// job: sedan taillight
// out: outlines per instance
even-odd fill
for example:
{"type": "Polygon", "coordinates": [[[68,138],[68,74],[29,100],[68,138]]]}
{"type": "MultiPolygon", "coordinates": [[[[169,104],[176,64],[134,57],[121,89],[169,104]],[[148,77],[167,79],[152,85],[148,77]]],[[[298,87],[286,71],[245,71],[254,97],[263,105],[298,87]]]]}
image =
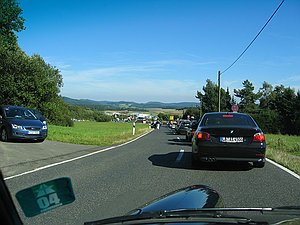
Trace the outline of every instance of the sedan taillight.
{"type": "Polygon", "coordinates": [[[264,142],[265,141],[265,137],[263,133],[256,133],[255,135],[254,133],[253,140],[255,142],[264,142]]]}
{"type": "Polygon", "coordinates": [[[199,132],[197,135],[198,140],[210,140],[210,134],[208,133],[203,132],[199,132]]]}

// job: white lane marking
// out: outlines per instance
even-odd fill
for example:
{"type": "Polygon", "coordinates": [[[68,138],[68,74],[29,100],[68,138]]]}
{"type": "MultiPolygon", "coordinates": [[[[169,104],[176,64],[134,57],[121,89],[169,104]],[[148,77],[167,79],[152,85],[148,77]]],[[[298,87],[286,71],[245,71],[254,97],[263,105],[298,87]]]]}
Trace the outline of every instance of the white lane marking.
{"type": "Polygon", "coordinates": [[[95,152],[90,153],[77,157],[59,162],[51,164],[44,166],[31,170],[18,174],[4,178],[4,180],[7,180],[22,176],[28,174],[32,173],[48,168],[63,164],[77,160],[91,156],[99,153],[114,149],[120,147],[121,147],[137,140],[143,137],[151,132],[152,132],[152,130],[132,140],[122,144],[115,146],[109,147],[105,149],[100,150],[95,152]]]}
{"type": "Polygon", "coordinates": [[[181,161],[182,157],[183,157],[184,151],[185,150],[181,149],[176,159],[176,163],[177,162],[181,161]]]}
{"type": "Polygon", "coordinates": [[[300,180],[300,176],[294,172],[283,166],[275,162],[270,159],[266,158],[266,162],[267,161],[278,167],[291,175],[300,180]]]}

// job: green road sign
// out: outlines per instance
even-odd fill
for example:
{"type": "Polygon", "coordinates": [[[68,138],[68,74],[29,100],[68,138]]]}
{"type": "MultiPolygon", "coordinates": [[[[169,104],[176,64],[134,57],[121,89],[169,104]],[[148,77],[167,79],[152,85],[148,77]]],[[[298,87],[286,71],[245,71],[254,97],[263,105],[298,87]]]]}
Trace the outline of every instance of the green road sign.
{"type": "Polygon", "coordinates": [[[15,195],[26,217],[32,217],[55,208],[71,203],[75,200],[75,196],[73,190],[70,178],[60,178],[43,183],[20,191],[15,195]]]}

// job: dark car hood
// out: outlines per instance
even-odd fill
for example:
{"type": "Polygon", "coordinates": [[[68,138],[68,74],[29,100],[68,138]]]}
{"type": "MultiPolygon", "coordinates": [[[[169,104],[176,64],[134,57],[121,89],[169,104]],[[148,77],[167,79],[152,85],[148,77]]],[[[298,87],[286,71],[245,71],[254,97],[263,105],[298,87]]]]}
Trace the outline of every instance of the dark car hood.
{"type": "Polygon", "coordinates": [[[43,123],[39,120],[33,120],[19,119],[11,118],[7,118],[7,120],[9,123],[18,125],[23,126],[33,126],[42,127],[43,125],[43,123]]]}
{"type": "Polygon", "coordinates": [[[201,185],[196,185],[188,187],[170,193],[159,198],[149,203],[148,203],[141,207],[128,213],[132,215],[147,212],[151,212],[163,210],[189,209],[213,208],[223,208],[224,204],[222,199],[220,195],[214,190],[207,186],[201,185]]]}

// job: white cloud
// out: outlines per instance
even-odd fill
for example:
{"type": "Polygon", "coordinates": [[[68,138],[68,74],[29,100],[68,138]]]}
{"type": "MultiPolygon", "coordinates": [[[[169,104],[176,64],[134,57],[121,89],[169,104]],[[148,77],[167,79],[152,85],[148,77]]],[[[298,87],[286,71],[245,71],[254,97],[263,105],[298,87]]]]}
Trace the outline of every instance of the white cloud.
{"type": "Polygon", "coordinates": [[[280,81],[279,82],[284,84],[284,83],[299,82],[300,82],[300,75],[296,76],[292,76],[288,77],[287,78],[280,81]]]}
{"type": "Polygon", "coordinates": [[[171,102],[188,101],[198,101],[195,97],[197,87],[193,81],[164,80],[142,79],[137,80],[132,80],[128,81],[124,80],[114,81],[108,81],[103,83],[99,82],[90,82],[83,85],[78,84],[74,85],[70,85],[66,84],[62,91],[62,95],[75,98],[86,98],[98,100],[127,100],[140,102],[155,101],[171,102]]]}
{"type": "MultiPolygon", "coordinates": [[[[190,60],[173,59],[169,60],[146,61],[133,64],[101,67],[95,67],[86,69],[76,70],[72,68],[68,68],[61,71],[63,78],[64,86],[62,89],[62,95],[75,98],[86,98],[98,100],[133,100],[141,102],[152,101],[177,102],[180,101],[198,101],[195,97],[197,89],[200,89],[198,81],[188,80],[181,75],[186,71],[186,68],[196,68],[196,72],[204,65],[214,64],[214,62],[203,62],[190,60]]],[[[187,79],[198,78],[190,74],[187,79]]]]}

